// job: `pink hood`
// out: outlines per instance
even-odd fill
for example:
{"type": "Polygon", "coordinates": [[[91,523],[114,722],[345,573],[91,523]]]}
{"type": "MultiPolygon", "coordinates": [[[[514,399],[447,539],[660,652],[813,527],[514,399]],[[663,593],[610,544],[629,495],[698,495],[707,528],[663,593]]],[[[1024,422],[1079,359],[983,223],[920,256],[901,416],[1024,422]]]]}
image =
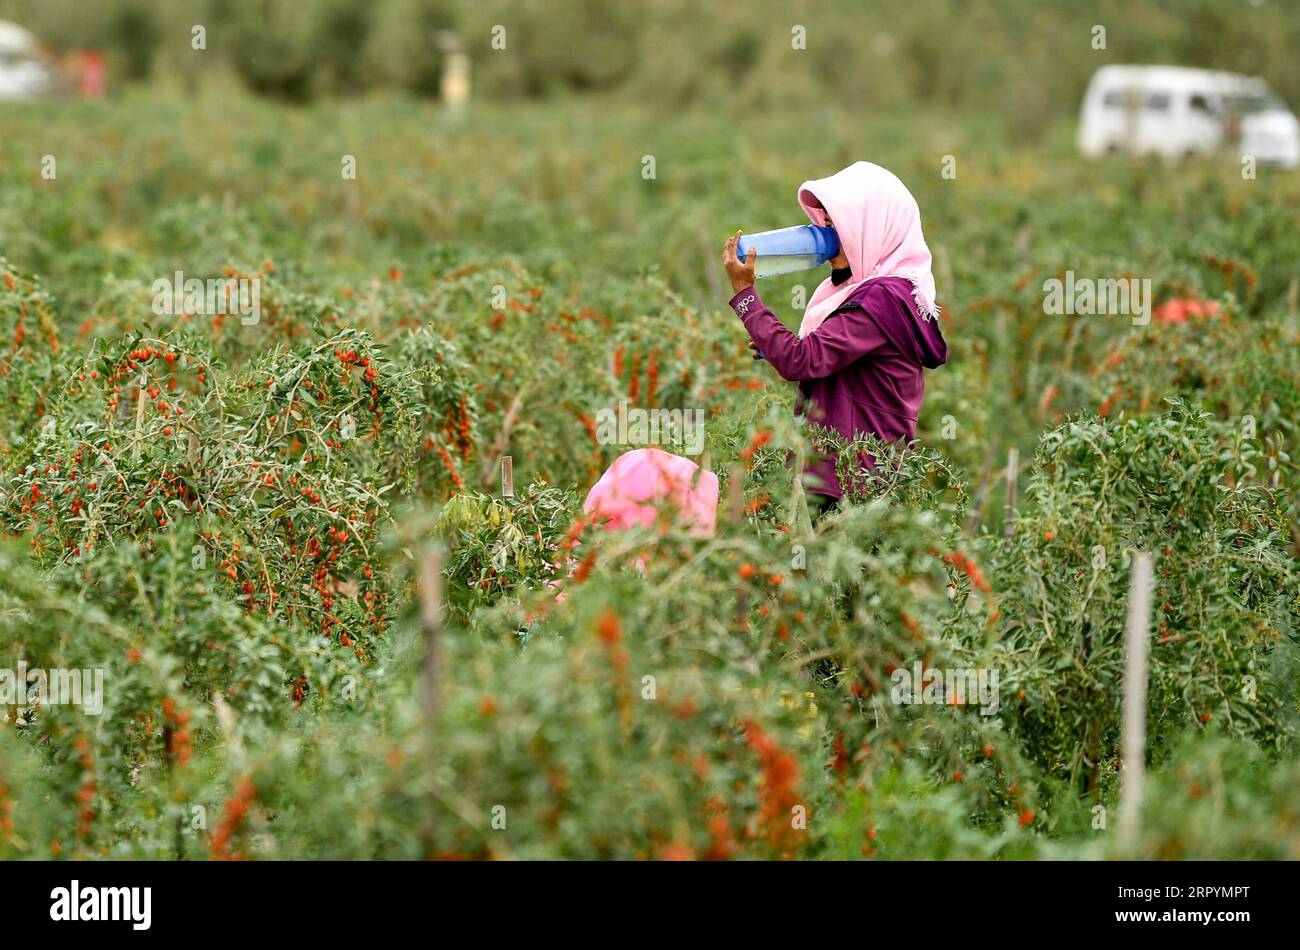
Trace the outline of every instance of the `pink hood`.
{"type": "Polygon", "coordinates": [[[937,320],[936,290],[931,268],[931,255],[923,236],[918,205],[906,186],[888,169],[861,160],[831,176],[806,182],[798,188],[798,201],[814,224],[834,227],[853,276],[837,288],[828,276],[819,286],[808,303],[798,332],[801,338],[816,330],[830,313],[843,304],[868,279],[897,275],[910,281],[917,312],[924,320],[937,320]]]}
{"type": "Polygon", "coordinates": [[[658,516],[660,507],[671,506],[673,516],[696,535],[708,536],[714,533],[719,489],[717,476],[688,459],[653,448],[643,448],[624,453],[609,467],[589,493],[582,510],[602,522],[605,529],[622,530],[636,526],[652,526],[658,516]]]}

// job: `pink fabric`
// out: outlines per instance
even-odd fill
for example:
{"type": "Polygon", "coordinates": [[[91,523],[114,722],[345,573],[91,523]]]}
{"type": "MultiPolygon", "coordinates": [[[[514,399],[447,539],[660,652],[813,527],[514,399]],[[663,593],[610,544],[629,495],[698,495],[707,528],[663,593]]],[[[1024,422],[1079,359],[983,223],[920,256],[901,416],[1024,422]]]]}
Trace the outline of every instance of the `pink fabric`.
{"type": "Polygon", "coordinates": [[[1192,298],[1175,298],[1166,302],[1155,309],[1152,315],[1157,323],[1185,323],[1188,316],[1214,316],[1218,314],[1218,304],[1213,301],[1202,301],[1192,298]]]}
{"type": "Polygon", "coordinates": [[[812,295],[802,319],[798,335],[803,338],[813,331],[867,279],[888,276],[904,277],[911,283],[917,312],[925,319],[937,319],[936,290],[931,268],[931,255],[923,236],[918,205],[906,186],[890,171],[872,163],[858,161],[830,177],[805,182],[798,191],[798,200],[814,224],[828,227],[828,213],[850,267],[851,279],[836,287],[828,276],[812,295]]]}
{"type": "Polygon", "coordinates": [[[719,491],[717,476],[688,459],[653,448],[643,448],[624,453],[614,462],[590,491],[583,505],[584,512],[603,522],[606,529],[621,530],[637,526],[653,526],[661,506],[670,505],[676,509],[675,515],[693,533],[703,536],[713,535],[719,491]]]}

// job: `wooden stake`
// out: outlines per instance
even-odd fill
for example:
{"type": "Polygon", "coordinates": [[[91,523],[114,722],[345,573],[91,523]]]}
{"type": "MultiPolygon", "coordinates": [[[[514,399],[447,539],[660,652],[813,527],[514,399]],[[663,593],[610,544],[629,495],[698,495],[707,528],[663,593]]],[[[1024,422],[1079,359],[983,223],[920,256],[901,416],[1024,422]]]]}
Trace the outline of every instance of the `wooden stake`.
{"type": "Polygon", "coordinates": [[[530,385],[525,384],[516,394],[505,414],[500,432],[483,458],[481,466],[480,479],[485,488],[491,488],[491,469],[493,464],[492,459],[497,457],[508,447],[511,435],[518,421],[530,385]]]}
{"type": "Polygon", "coordinates": [[[946,244],[940,243],[934,247],[934,256],[940,282],[941,293],[952,293],[953,279],[950,256],[946,244]]]}
{"type": "Polygon", "coordinates": [[[991,446],[986,458],[981,475],[972,499],[971,508],[967,516],[966,532],[968,536],[975,537],[982,519],[985,498],[992,482],[991,478],[997,452],[996,447],[991,446]]]}
{"type": "Polygon", "coordinates": [[[142,433],[146,403],[146,393],[147,377],[142,373],[138,386],[138,394],[135,425],[133,452],[133,460],[139,461],[142,439],[142,433]]]}
{"type": "MultiPolygon", "coordinates": [[[[733,524],[738,524],[742,521],[744,512],[743,497],[743,489],[745,474],[743,465],[735,464],[730,467],[727,488],[729,518],[733,524]]],[[[746,628],[748,621],[749,597],[743,585],[738,585],[735,604],[737,625],[742,629],[746,628]]]]}
{"type": "Polygon", "coordinates": [[[425,719],[423,751],[426,761],[427,775],[426,782],[427,814],[422,831],[423,846],[427,855],[433,855],[437,839],[439,798],[438,793],[437,748],[434,739],[433,725],[437,715],[439,698],[439,664],[438,659],[444,615],[442,601],[442,563],[440,555],[433,551],[426,551],[419,564],[418,591],[421,623],[424,635],[423,703],[425,719]]]}
{"type": "Polygon", "coordinates": [[[512,456],[503,456],[501,460],[501,494],[503,498],[514,498],[515,494],[514,489],[512,456]]]}
{"type": "Polygon", "coordinates": [[[743,496],[744,470],[741,465],[737,464],[731,467],[728,482],[728,507],[731,520],[738,523],[742,520],[744,511],[743,496]]]}
{"type": "Polygon", "coordinates": [[[1147,690],[1148,686],[1147,664],[1150,630],[1152,564],[1149,552],[1140,552],[1134,557],[1129,595],[1126,640],[1126,662],[1123,699],[1122,753],[1123,767],[1120,809],[1119,841],[1124,853],[1132,853],[1137,842],[1145,771],[1145,742],[1147,690]]]}
{"type": "Polygon", "coordinates": [[[1008,450],[1008,459],[1006,471],[1007,487],[1007,495],[1004,513],[1004,521],[1003,532],[1005,537],[1010,538],[1014,533],[1014,528],[1019,460],[1018,448],[1013,447],[1008,450]]]}
{"type": "Polygon", "coordinates": [[[436,553],[428,552],[420,563],[419,586],[420,613],[424,636],[424,703],[427,717],[432,720],[437,712],[438,688],[438,665],[437,660],[443,620],[441,573],[442,569],[441,558],[436,553]]]}

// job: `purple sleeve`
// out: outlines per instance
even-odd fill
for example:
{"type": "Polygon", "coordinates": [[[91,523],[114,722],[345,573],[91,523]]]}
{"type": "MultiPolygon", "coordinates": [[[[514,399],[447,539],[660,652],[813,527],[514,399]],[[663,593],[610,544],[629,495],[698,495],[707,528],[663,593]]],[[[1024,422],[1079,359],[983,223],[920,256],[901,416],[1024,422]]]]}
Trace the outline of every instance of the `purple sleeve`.
{"type": "Polygon", "coordinates": [[[886,343],[887,339],[872,319],[860,311],[832,314],[813,332],[801,339],[786,327],[760,299],[752,286],[736,294],[729,303],[766,359],[784,379],[795,381],[804,381],[830,376],[886,343]]]}

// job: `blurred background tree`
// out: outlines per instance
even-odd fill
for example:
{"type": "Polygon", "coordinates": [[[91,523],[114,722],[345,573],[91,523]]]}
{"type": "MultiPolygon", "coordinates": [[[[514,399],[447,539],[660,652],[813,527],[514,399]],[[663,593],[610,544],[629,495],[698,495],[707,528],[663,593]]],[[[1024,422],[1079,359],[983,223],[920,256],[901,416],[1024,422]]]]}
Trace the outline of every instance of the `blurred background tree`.
{"type": "Polygon", "coordinates": [[[116,88],[136,79],[186,80],[233,69],[248,87],[259,94],[295,100],[392,88],[436,96],[441,59],[440,32],[455,29],[473,62],[475,97],[493,100],[547,96],[565,92],[621,95],[658,110],[759,108],[779,104],[812,107],[831,99],[855,109],[884,109],[918,102],[944,108],[1007,113],[1013,133],[1029,138],[1041,133],[1061,102],[1077,102],[1091,74],[1104,63],[1137,62],[1220,68],[1264,76],[1293,107],[1300,103],[1300,4],[1284,0],[1001,0],[997,3],[932,0],[866,7],[857,0],[755,0],[747,2],[664,0],[637,6],[590,0],[183,0],[162,5],[137,0],[0,0],[0,15],[32,30],[55,53],[92,47],[107,54],[116,88]],[[206,26],[209,50],[196,68],[190,48],[191,29],[206,26]],[[493,27],[505,26],[506,49],[492,48],[493,27]],[[792,48],[793,27],[804,27],[807,49],[792,48]],[[1105,26],[1105,49],[1093,49],[1093,27],[1105,26]],[[793,58],[813,57],[814,69],[793,58]]]}

